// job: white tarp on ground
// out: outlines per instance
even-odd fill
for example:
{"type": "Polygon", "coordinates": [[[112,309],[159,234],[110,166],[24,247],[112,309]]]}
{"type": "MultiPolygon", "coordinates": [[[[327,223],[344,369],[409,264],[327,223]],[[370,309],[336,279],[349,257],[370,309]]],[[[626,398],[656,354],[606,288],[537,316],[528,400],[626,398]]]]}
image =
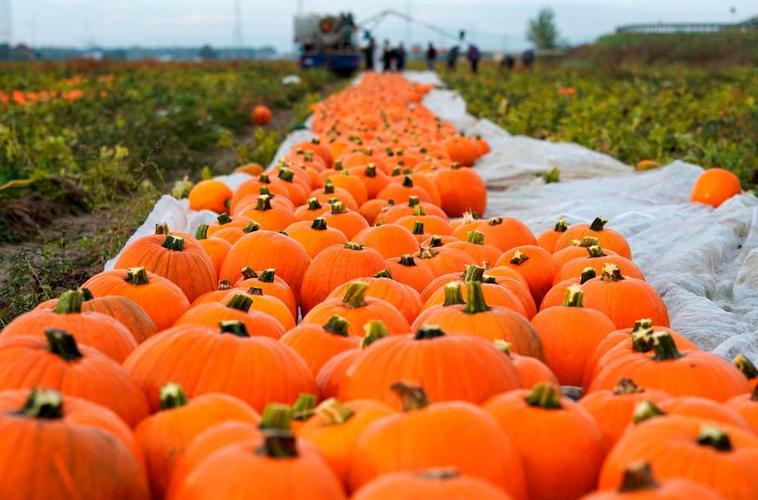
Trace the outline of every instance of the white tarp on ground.
{"type": "MultiPolygon", "coordinates": [[[[425,97],[424,104],[439,116],[454,123],[461,130],[482,135],[490,144],[492,151],[478,162],[476,168],[490,186],[488,213],[512,215],[524,221],[536,232],[550,226],[562,215],[572,222],[590,222],[597,214],[610,218],[610,226],[624,233],[631,246],[634,260],[663,297],[668,307],[673,328],[696,342],[699,346],[730,358],[739,351],[758,360],[758,199],[748,195],[734,197],[716,210],[689,202],[691,188],[702,168],[678,161],[656,171],[638,173],[615,159],[574,144],[547,142],[521,136],[512,136],[488,120],[478,120],[467,113],[464,100],[455,92],[436,88],[425,97]],[[534,174],[560,168],[562,182],[546,185],[534,174]]],[[[186,200],[179,201],[164,195],[132,239],[153,232],[154,224],[168,221],[172,229],[193,232],[200,223],[214,220],[214,213],[189,211],[186,200]]],[[[281,146],[277,158],[293,144],[311,137],[310,131],[294,131],[281,146]]],[[[427,72],[409,72],[405,75],[412,80],[441,85],[437,75],[427,72]]],[[[220,178],[234,188],[247,177],[244,173],[220,178]]]]}

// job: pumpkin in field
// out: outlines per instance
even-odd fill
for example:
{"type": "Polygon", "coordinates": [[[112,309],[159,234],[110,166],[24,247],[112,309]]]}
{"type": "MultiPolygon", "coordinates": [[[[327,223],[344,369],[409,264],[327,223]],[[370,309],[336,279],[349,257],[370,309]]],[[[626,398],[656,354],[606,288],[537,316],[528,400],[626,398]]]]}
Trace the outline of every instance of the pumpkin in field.
{"type": "Polygon", "coordinates": [[[317,255],[305,273],[300,291],[301,303],[304,314],[322,302],[334,288],[353,279],[371,276],[385,268],[384,258],[375,250],[353,242],[348,242],[343,245],[334,245],[325,249],[317,255]]]}
{"type": "MultiPolygon", "coordinates": [[[[526,225],[514,218],[508,217],[495,217],[490,219],[477,222],[474,228],[484,234],[485,241],[490,245],[494,246],[503,252],[505,252],[515,247],[526,245],[535,245],[536,241],[535,237],[526,225]]],[[[461,226],[453,233],[461,239],[466,239],[468,231],[465,226],[461,226]]]]}
{"type": "Polygon", "coordinates": [[[262,195],[257,198],[255,206],[241,209],[240,214],[242,217],[246,217],[260,225],[261,229],[273,231],[280,231],[296,221],[291,209],[284,206],[274,206],[271,201],[271,197],[267,195],[262,195]]]}
{"type": "Polygon", "coordinates": [[[348,240],[352,240],[359,232],[369,227],[368,223],[364,217],[357,211],[349,211],[342,202],[336,202],[331,204],[330,210],[324,217],[328,225],[341,231],[348,240]]]}
{"type": "Polygon", "coordinates": [[[414,196],[422,202],[432,203],[432,198],[425,189],[415,184],[411,176],[406,175],[399,181],[394,180],[378,193],[377,198],[385,200],[392,200],[397,204],[402,204],[408,202],[410,198],[414,196]]]}
{"type": "Polygon", "coordinates": [[[624,276],[640,279],[644,279],[644,275],[636,265],[629,260],[619,255],[609,255],[599,246],[592,246],[587,248],[587,255],[572,259],[562,265],[556,273],[553,279],[553,284],[573,278],[577,278],[581,279],[582,275],[589,269],[593,269],[598,276],[606,264],[612,264],[616,265],[624,276]]]}
{"type": "MultiPolygon", "coordinates": [[[[275,268],[264,269],[259,272],[257,272],[248,267],[241,269],[243,279],[235,284],[236,288],[247,289],[256,288],[261,290],[264,295],[274,296],[283,302],[289,309],[293,317],[297,317],[297,303],[295,295],[291,288],[284,280],[277,276],[275,268]]],[[[221,298],[226,295],[223,294],[218,297],[221,298]]]]}
{"type": "Polygon", "coordinates": [[[522,459],[529,499],[577,498],[593,489],[605,452],[602,434],[592,416],[576,403],[562,396],[558,385],[540,383],[533,388],[514,391],[496,396],[484,404],[483,408],[497,420],[505,434],[509,437],[522,459]],[[572,474],[554,474],[555,470],[570,470],[572,474]],[[581,450],[581,460],[576,459],[576,450],[581,450]]]}
{"type": "Polygon", "coordinates": [[[254,176],[258,176],[264,172],[264,167],[258,163],[252,162],[240,166],[234,169],[236,173],[245,173],[254,176]]]}
{"type": "Polygon", "coordinates": [[[252,287],[242,292],[238,291],[231,291],[225,296],[220,299],[219,303],[227,305],[233,300],[240,300],[239,295],[251,301],[251,306],[249,310],[261,313],[275,320],[282,326],[285,331],[295,327],[296,322],[295,317],[285,303],[275,296],[265,294],[262,288],[252,287]]]}
{"type": "Polygon", "coordinates": [[[67,396],[82,398],[104,406],[116,413],[130,426],[135,426],[149,414],[147,402],[139,387],[130,379],[128,374],[118,363],[95,349],[85,345],[78,345],[73,335],[63,330],[47,328],[44,340],[31,336],[19,336],[10,338],[0,346],[0,390],[17,389],[30,389],[34,387],[43,387],[56,390],[67,396]]]}
{"type": "Polygon", "coordinates": [[[52,499],[84,499],[113,498],[140,500],[149,498],[149,489],[143,463],[130,430],[112,411],[83,399],[62,395],[54,390],[36,388],[29,390],[10,390],[0,392],[0,427],[3,437],[3,445],[0,449],[0,498],[52,499]],[[76,457],[66,461],[61,457],[76,457]]]}
{"type": "Polygon", "coordinates": [[[726,405],[739,413],[745,420],[752,429],[754,433],[758,434],[758,386],[755,387],[751,393],[735,396],[726,402],[726,405]]]}
{"type": "Polygon", "coordinates": [[[383,500],[391,498],[395,500],[438,499],[449,499],[506,500],[511,498],[501,490],[486,481],[474,477],[461,475],[456,469],[431,469],[417,473],[411,472],[399,472],[386,474],[367,484],[355,493],[352,498],[356,500],[383,500]]]}
{"type": "Polygon", "coordinates": [[[147,270],[164,277],[178,285],[190,301],[207,292],[215,289],[217,281],[216,272],[210,259],[203,248],[196,239],[188,235],[162,234],[157,234],[141,237],[130,244],[124,249],[115,264],[115,268],[122,268],[143,267],[147,270]]]}
{"type": "Polygon", "coordinates": [[[400,380],[425,387],[425,391],[433,401],[445,401],[460,400],[479,403],[496,394],[518,388],[520,384],[518,373],[509,358],[502,355],[494,345],[479,338],[464,335],[448,336],[439,327],[423,326],[415,334],[393,336],[362,352],[350,366],[340,392],[340,398],[345,400],[362,399],[373,399],[400,408],[400,401],[390,387],[394,382],[400,380]]]}
{"type": "Polygon", "coordinates": [[[218,237],[211,237],[209,238],[207,233],[209,226],[206,224],[200,224],[196,232],[195,236],[198,242],[205,251],[211,262],[217,275],[220,270],[222,264],[231,247],[231,242],[225,239],[218,237]]]}
{"type": "Polygon", "coordinates": [[[392,223],[382,223],[382,224],[365,228],[355,235],[353,241],[376,250],[386,259],[400,256],[401,255],[415,252],[419,246],[418,241],[412,233],[406,228],[400,225],[392,223]]]}
{"type": "Polygon", "coordinates": [[[739,178],[733,173],[727,170],[720,168],[711,168],[704,171],[697,179],[693,187],[691,195],[691,201],[710,205],[714,207],[720,206],[723,202],[732,197],[741,193],[741,188],[739,178]]]}
{"type": "MultiPolygon", "coordinates": [[[[368,284],[365,293],[366,297],[372,297],[384,300],[392,305],[405,317],[409,324],[416,318],[421,310],[422,304],[418,292],[411,287],[393,279],[389,270],[381,270],[372,277],[363,278],[360,280],[368,284]]],[[[328,298],[343,297],[349,284],[349,282],[335,288],[329,295],[328,298]]]]}
{"type": "Polygon", "coordinates": [[[245,325],[247,331],[250,335],[270,337],[276,339],[280,338],[286,330],[283,324],[275,318],[262,312],[251,310],[253,303],[256,299],[246,294],[232,292],[234,296],[217,301],[200,304],[189,309],[175,322],[174,326],[187,325],[195,325],[216,328],[222,321],[238,321],[245,325]]]}
{"type": "Polygon", "coordinates": [[[298,436],[316,446],[321,452],[328,463],[342,481],[347,481],[353,448],[365,428],[373,422],[381,418],[395,413],[393,409],[381,402],[370,400],[353,400],[343,404],[333,397],[322,402],[314,411],[313,416],[304,423],[298,431],[298,436]]]}
{"type": "Polygon", "coordinates": [[[500,285],[493,279],[489,279],[484,276],[485,268],[468,264],[462,276],[454,274],[443,275],[430,284],[429,287],[436,284],[437,288],[429,297],[422,309],[427,310],[435,306],[443,304],[464,304],[468,295],[467,282],[473,280],[481,282],[481,287],[484,298],[488,305],[505,307],[526,317],[526,312],[520,299],[509,289],[500,285]],[[451,293],[455,284],[459,285],[457,289],[461,299],[453,298],[451,293]]]}
{"type": "Polygon", "coordinates": [[[550,253],[554,253],[556,244],[558,240],[567,230],[570,225],[566,219],[560,218],[551,229],[549,228],[540,233],[537,237],[537,244],[550,253]]]}
{"type": "Polygon", "coordinates": [[[363,431],[355,446],[350,471],[349,486],[354,490],[384,474],[402,471],[410,472],[437,467],[454,467],[463,474],[483,479],[502,489],[516,499],[527,499],[522,462],[515,447],[499,426],[496,420],[479,407],[465,402],[430,402],[422,388],[401,383],[396,383],[393,390],[401,396],[404,411],[376,420],[363,431]]]}
{"type": "Polygon", "coordinates": [[[448,247],[461,250],[472,256],[478,265],[494,266],[497,261],[500,257],[502,253],[499,249],[491,245],[485,244],[485,238],[483,233],[476,230],[468,232],[467,237],[465,241],[455,241],[448,244],[448,247]]]}
{"type": "Polygon", "coordinates": [[[604,227],[608,221],[602,217],[596,217],[591,224],[576,224],[569,227],[557,241],[555,247],[556,252],[571,245],[572,241],[576,240],[580,240],[588,236],[597,238],[598,243],[602,248],[612,250],[616,252],[627,259],[631,259],[631,251],[627,242],[623,236],[618,232],[612,229],[604,227]]]}
{"type": "Polygon", "coordinates": [[[544,296],[552,286],[554,277],[559,270],[558,264],[550,253],[536,245],[518,246],[504,252],[495,265],[509,267],[521,274],[527,282],[535,301],[538,305],[544,296]]]}
{"type": "Polygon", "coordinates": [[[160,406],[160,387],[169,382],[180,383],[190,398],[213,391],[237,396],[259,412],[269,402],[293,403],[300,393],[317,393],[315,382],[306,364],[294,350],[272,338],[261,336],[250,336],[242,323],[231,321],[214,328],[194,325],[184,325],[169,329],[141,344],[123,365],[132,378],[138,383],[147,397],[153,412],[160,406]],[[227,373],[234,373],[235,377],[226,377],[227,373]]]}
{"type": "Polygon", "coordinates": [[[65,330],[75,337],[77,343],[87,345],[96,349],[120,363],[132,352],[137,345],[134,337],[124,325],[110,316],[97,312],[82,312],[84,293],[78,290],[63,292],[54,310],[38,309],[30,311],[17,317],[4,328],[0,337],[0,347],[15,337],[20,336],[32,336],[45,340],[45,330],[51,328],[65,330]]]}
{"type": "Polygon", "coordinates": [[[710,488],[725,498],[756,498],[758,494],[758,477],[755,473],[758,468],[758,437],[747,431],[725,424],[718,424],[691,417],[669,416],[662,418],[653,418],[629,429],[610,452],[605,460],[598,482],[599,490],[611,490],[617,488],[627,467],[640,461],[649,462],[659,480],[665,481],[675,478],[689,479],[710,488]]]}
{"type": "Polygon", "coordinates": [[[411,287],[421,293],[436,277],[435,272],[431,267],[424,265],[418,265],[422,261],[416,259],[413,254],[405,254],[398,257],[387,259],[386,266],[393,278],[402,283],[411,287]]]}
{"type": "Polygon", "coordinates": [[[189,205],[192,210],[210,210],[219,214],[228,212],[233,193],[229,187],[224,183],[215,179],[207,179],[199,182],[193,186],[189,193],[188,197],[189,205]]]}
{"type": "Polygon", "coordinates": [[[368,282],[354,281],[349,283],[343,296],[328,299],[318,304],[303,317],[301,324],[313,323],[322,324],[335,314],[342,316],[349,322],[349,334],[360,336],[363,332],[364,325],[374,319],[380,319],[386,326],[390,334],[401,334],[410,331],[408,323],[403,315],[389,303],[381,299],[366,296],[366,292],[369,286],[368,282]]]}
{"type": "Polygon", "coordinates": [[[713,490],[699,483],[687,479],[673,478],[663,481],[655,477],[648,461],[641,461],[629,465],[623,472],[623,476],[616,490],[610,491],[597,492],[584,497],[585,500],[622,500],[626,498],[672,500],[689,500],[693,499],[712,500],[723,498],[713,490]]]}
{"type": "Polygon", "coordinates": [[[129,269],[117,269],[102,272],[94,276],[84,283],[83,287],[91,291],[94,296],[99,297],[114,295],[121,296],[131,299],[145,311],[153,321],[158,331],[169,327],[188,309],[190,304],[186,296],[180,288],[170,280],[147,271],[143,266],[129,269]]]}
{"type": "MultiPolygon", "coordinates": [[[[687,396],[682,396],[678,397],[670,397],[654,404],[663,415],[674,415],[690,417],[694,417],[720,423],[725,423],[751,432],[751,429],[747,422],[738,412],[726,405],[709,399],[699,397],[687,396]]],[[[637,423],[645,418],[643,415],[638,415],[637,423]]]]}
{"type": "Polygon", "coordinates": [[[349,335],[348,331],[349,323],[342,317],[335,315],[327,320],[323,325],[303,323],[292,329],[282,336],[280,341],[298,352],[306,363],[315,377],[325,363],[341,352],[359,347],[360,343],[359,338],[349,335]]]}
{"type": "Polygon", "coordinates": [[[260,125],[264,126],[270,123],[273,115],[272,111],[265,105],[256,105],[253,109],[251,115],[252,120],[255,125],[260,125]]]}
{"type": "Polygon", "coordinates": [[[485,214],[487,207],[487,193],[485,184],[479,174],[472,169],[464,168],[454,164],[452,168],[439,170],[433,177],[441,199],[441,207],[449,217],[459,217],[468,211],[473,211],[479,214],[485,214]]]}
{"type": "Polygon", "coordinates": [[[336,228],[329,226],[325,218],[319,217],[311,221],[298,221],[286,227],[284,231],[287,235],[300,243],[306,251],[312,260],[323,250],[330,246],[335,245],[344,244],[348,241],[342,231],[336,228]]]}
{"type": "Polygon", "coordinates": [[[617,328],[603,312],[583,307],[583,292],[579,286],[574,285],[567,290],[563,306],[552,307],[540,312],[532,318],[531,323],[538,335],[543,346],[544,361],[557,377],[561,384],[577,386],[581,385],[587,359],[602,340],[617,328]]]}
{"type": "Polygon", "coordinates": [[[149,475],[151,492],[155,498],[163,498],[169,483],[174,465],[194,438],[210,426],[227,421],[238,421],[256,423],[261,419],[256,413],[241,401],[228,395],[214,393],[188,398],[180,384],[168,383],[160,388],[158,412],[142,421],[135,430],[135,436],[143,452],[149,475]]]}
{"type": "Polygon", "coordinates": [[[558,380],[549,368],[541,361],[532,357],[519,355],[511,352],[511,346],[507,341],[501,340],[496,340],[492,344],[511,360],[519,376],[521,388],[530,388],[539,383],[545,383],[558,384],[558,380]]]}

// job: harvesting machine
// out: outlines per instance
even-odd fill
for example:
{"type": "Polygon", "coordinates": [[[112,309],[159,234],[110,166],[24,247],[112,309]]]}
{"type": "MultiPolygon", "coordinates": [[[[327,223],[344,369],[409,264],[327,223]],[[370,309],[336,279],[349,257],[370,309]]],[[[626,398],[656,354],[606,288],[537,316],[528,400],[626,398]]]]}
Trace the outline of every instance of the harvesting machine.
{"type": "Polygon", "coordinates": [[[295,41],[300,51],[300,67],[304,69],[319,67],[327,68],[339,74],[349,75],[359,68],[360,56],[356,41],[356,34],[359,29],[351,14],[343,14],[336,15],[305,14],[295,16],[295,41]]]}

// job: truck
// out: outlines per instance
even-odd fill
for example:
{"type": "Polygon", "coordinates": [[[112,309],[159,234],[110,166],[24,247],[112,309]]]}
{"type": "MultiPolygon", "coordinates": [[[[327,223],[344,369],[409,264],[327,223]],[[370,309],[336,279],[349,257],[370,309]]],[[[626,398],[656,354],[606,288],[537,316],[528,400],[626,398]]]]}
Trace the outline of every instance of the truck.
{"type": "Polygon", "coordinates": [[[348,76],[359,68],[361,58],[357,42],[358,27],[351,13],[343,13],[338,15],[305,14],[296,16],[294,29],[295,41],[299,49],[299,61],[301,69],[314,68],[326,68],[340,75],[348,76]]]}

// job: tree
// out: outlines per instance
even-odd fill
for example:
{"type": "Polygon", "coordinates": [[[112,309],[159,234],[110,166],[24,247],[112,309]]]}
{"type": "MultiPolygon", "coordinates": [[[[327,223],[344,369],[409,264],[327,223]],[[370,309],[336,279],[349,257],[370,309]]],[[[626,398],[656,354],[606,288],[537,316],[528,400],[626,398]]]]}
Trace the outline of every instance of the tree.
{"type": "Polygon", "coordinates": [[[529,20],[528,27],[527,38],[539,49],[549,49],[556,48],[558,37],[558,31],[556,26],[552,9],[546,7],[540,10],[536,18],[529,20]]]}
{"type": "Polygon", "coordinates": [[[199,52],[199,57],[204,60],[211,60],[217,58],[217,53],[210,45],[206,44],[206,45],[202,46],[199,52]]]}

